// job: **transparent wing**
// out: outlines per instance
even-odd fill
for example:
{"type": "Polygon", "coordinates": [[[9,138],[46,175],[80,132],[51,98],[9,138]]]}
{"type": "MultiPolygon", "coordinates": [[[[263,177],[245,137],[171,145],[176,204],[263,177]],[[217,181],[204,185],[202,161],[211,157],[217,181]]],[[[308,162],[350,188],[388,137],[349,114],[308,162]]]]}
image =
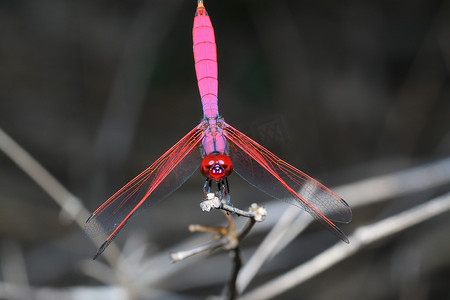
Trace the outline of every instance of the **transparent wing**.
{"type": "Polygon", "coordinates": [[[347,223],[351,221],[352,217],[351,209],[343,199],[322,184],[316,180],[282,160],[256,142],[234,128],[228,124],[225,124],[224,132],[229,142],[229,154],[233,164],[233,169],[237,173],[244,179],[262,191],[275,198],[286,201],[302,208],[323,224],[345,242],[349,242],[345,235],[332,221],[347,223]]]}
{"type": "Polygon", "coordinates": [[[158,159],[152,165],[123,187],[107,200],[96,210],[92,214],[86,222],[85,232],[90,236],[96,236],[100,233],[106,234],[107,238],[103,245],[99,249],[94,259],[100,255],[132,216],[134,216],[145,208],[166,197],[181,186],[199,167],[201,162],[201,154],[199,148],[199,143],[203,136],[203,132],[198,125],[158,159]]]}

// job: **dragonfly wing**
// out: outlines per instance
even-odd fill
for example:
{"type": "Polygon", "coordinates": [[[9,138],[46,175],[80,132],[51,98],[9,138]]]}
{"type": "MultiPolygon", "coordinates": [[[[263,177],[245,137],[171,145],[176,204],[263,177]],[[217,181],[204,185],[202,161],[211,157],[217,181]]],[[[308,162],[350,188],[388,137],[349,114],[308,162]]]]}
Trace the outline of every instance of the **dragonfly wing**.
{"type": "Polygon", "coordinates": [[[100,255],[110,243],[131,217],[136,215],[145,208],[166,197],[181,186],[194,172],[199,166],[201,162],[201,154],[199,148],[199,143],[204,135],[200,125],[198,125],[150,166],[107,200],[89,217],[84,231],[90,236],[96,236],[99,234],[106,234],[107,237],[105,242],[98,251],[94,259],[100,255]]]}
{"type": "Polygon", "coordinates": [[[316,180],[282,160],[250,138],[228,124],[225,124],[224,132],[229,142],[229,154],[233,164],[233,169],[244,179],[262,191],[275,198],[283,200],[300,207],[305,210],[343,240],[349,242],[344,234],[332,221],[347,223],[351,221],[352,217],[351,209],[343,199],[322,184],[316,180]]]}

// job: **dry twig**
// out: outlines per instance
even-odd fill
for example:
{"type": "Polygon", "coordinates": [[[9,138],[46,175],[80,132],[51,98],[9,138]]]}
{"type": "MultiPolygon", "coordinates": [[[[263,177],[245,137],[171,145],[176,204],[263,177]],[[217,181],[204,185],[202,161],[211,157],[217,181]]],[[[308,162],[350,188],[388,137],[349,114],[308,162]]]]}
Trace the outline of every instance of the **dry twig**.
{"type": "MultiPolygon", "coordinates": [[[[445,158],[431,163],[392,173],[373,177],[354,182],[334,188],[332,189],[344,198],[350,200],[349,202],[352,208],[371,204],[393,198],[436,187],[450,182],[450,158],[445,158]]],[[[288,208],[271,230],[264,240],[240,272],[237,285],[240,293],[242,293],[263,265],[285,247],[311,223],[312,219],[301,211],[288,208]]]]}
{"type": "Polygon", "coordinates": [[[230,257],[232,258],[233,266],[231,277],[224,291],[223,296],[224,299],[236,299],[238,292],[236,284],[239,272],[242,266],[242,261],[241,257],[240,244],[241,240],[248,234],[256,222],[260,222],[264,220],[266,215],[266,210],[262,207],[256,204],[252,204],[248,211],[242,210],[223,203],[216,197],[214,193],[209,193],[206,200],[200,204],[203,211],[209,211],[213,209],[221,209],[228,221],[228,226],[224,227],[207,227],[200,225],[190,225],[188,229],[192,232],[212,232],[220,237],[212,241],[193,248],[177,252],[170,255],[173,263],[178,262],[194,255],[205,252],[210,252],[221,249],[230,251],[230,257]],[[239,232],[236,231],[231,213],[249,218],[249,220],[244,228],[239,232]]]}
{"type": "Polygon", "coordinates": [[[234,249],[239,246],[239,242],[246,236],[256,222],[262,222],[267,214],[264,208],[256,204],[252,204],[248,211],[246,211],[223,204],[212,194],[208,194],[208,199],[201,203],[201,206],[204,211],[209,211],[214,208],[223,210],[228,222],[228,227],[207,227],[200,225],[190,225],[188,229],[192,232],[211,232],[217,234],[220,238],[190,249],[169,254],[173,263],[180,261],[186,258],[200,253],[213,251],[219,249],[229,250],[234,249]],[[239,234],[234,227],[234,221],[228,212],[232,212],[240,216],[248,217],[249,221],[242,231],[239,234]],[[208,210],[204,208],[208,206],[208,210]]]}
{"type": "Polygon", "coordinates": [[[274,279],[242,296],[241,300],[260,299],[270,299],[300,284],[327,269],[333,265],[358,252],[366,246],[386,237],[397,233],[450,210],[450,193],[441,196],[391,217],[382,220],[373,224],[359,227],[349,238],[351,241],[350,245],[339,243],[318,255],[309,261],[274,279]]]}

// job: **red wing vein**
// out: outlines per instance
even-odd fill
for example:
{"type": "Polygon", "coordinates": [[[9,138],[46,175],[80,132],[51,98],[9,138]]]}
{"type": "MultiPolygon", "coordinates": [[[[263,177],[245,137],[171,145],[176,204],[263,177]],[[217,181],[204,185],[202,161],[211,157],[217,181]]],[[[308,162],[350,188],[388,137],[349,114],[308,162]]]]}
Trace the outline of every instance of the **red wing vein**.
{"type": "Polygon", "coordinates": [[[276,198],[281,199],[295,199],[295,201],[289,201],[302,207],[316,219],[327,226],[332,231],[345,241],[348,241],[345,236],[330,219],[331,218],[336,221],[348,222],[351,218],[351,211],[347,204],[337,195],[320,183],[304,173],[280,159],[272,153],[228,124],[226,124],[224,131],[226,136],[230,142],[230,151],[235,160],[233,164],[237,173],[250,183],[263,191],[276,198]]]}
{"type": "Polygon", "coordinates": [[[97,257],[105,249],[130,218],[146,203],[145,207],[165,197],[175,190],[190,177],[200,164],[200,151],[196,151],[199,144],[203,136],[203,130],[200,129],[201,125],[198,125],[165,153],[148,168],[141,173],[118,191],[100,206],[91,216],[87,221],[86,230],[88,235],[94,236],[101,232],[105,232],[108,236],[105,242],[97,253],[97,257]]]}

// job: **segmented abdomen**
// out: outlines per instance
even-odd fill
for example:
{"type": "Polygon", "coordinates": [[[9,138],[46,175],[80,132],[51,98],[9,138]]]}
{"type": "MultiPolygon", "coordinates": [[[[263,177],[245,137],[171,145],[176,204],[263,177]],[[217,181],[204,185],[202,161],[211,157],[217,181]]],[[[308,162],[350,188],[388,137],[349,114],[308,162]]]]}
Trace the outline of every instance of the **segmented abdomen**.
{"type": "Polygon", "coordinates": [[[194,20],[193,33],[193,49],[195,62],[195,66],[199,90],[202,102],[204,116],[207,118],[214,118],[218,116],[218,85],[217,62],[216,47],[213,27],[210,20],[205,11],[205,15],[197,15],[194,20]]]}

